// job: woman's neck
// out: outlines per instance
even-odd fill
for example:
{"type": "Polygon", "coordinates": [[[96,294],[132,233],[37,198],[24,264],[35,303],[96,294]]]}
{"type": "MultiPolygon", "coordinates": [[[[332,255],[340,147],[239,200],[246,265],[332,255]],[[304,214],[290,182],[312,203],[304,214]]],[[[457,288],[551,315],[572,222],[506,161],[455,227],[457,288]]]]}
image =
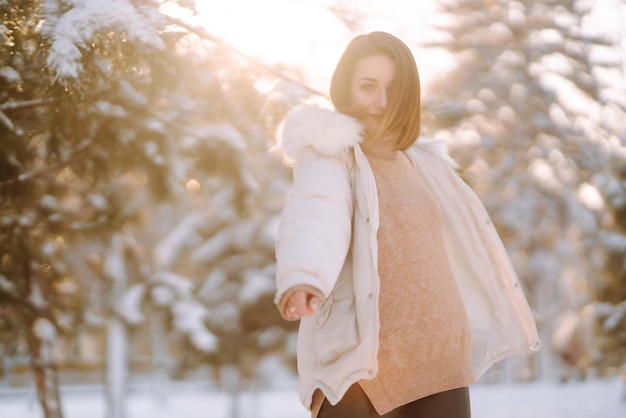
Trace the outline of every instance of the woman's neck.
{"type": "Polygon", "coordinates": [[[366,155],[378,156],[381,157],[393,158],[397,155],[398,149],[397,151],[395,141],[392,141],[390,137],[384,137],[386,138],[370,139],[366,138],[361,144],[361,148],[366,155]]]}

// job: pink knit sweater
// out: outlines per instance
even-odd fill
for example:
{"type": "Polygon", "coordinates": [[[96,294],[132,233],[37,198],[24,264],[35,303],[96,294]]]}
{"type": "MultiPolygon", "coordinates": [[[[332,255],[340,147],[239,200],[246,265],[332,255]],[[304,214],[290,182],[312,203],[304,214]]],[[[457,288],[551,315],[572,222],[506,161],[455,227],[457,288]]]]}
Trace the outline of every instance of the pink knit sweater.
{"type": "MultiPolygon", "coordinates": [[[[364,150],[374,174],[378,192],[380,223],[378,232],[380,289],[379,303],[380,319],[379,350],[378,354],[379,372],[373,380],[363,380],[359,382],[378,413],[382,415],[400,406],[433,394],[470,385],[474,380],[470,360],[470,333],[466,313],[447,258],[442,228],[442,219],[438,203],[427,188],[404,153],[373,146],[363,146],[364,150]]],[[[312,416],[316,417],[324,395],[317,391],[313,399],[312,416]]]]}

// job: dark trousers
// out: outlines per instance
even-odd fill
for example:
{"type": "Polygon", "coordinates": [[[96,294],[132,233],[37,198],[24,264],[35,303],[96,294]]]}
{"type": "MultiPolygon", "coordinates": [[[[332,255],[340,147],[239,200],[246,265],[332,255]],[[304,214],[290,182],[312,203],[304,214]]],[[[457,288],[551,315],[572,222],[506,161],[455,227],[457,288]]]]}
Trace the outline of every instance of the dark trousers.
{"type": "MultiPolygon", "coordinates": [[[[469,392],[468,387],[464,387],[435,394],[399,407],[382,416],[387,418],[471,418],[469,392]]],[[[359,384],[353,384],[337,405],[333,406],[325,399],[318,414],[318,418],[373,418],[382,417],[376,411],[359,384]]]]}

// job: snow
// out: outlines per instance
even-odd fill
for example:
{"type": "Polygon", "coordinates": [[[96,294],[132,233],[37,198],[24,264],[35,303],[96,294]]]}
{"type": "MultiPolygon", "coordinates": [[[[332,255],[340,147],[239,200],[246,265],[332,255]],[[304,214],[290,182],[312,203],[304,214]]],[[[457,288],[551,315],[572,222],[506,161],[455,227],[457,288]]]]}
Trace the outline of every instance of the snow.
{"type": "Polygon", "coordinates": [[[151,299],[157,307],[165,307],[169,306],[175,299],[173,292],[167,286],[159,285],[154,287],[150,290],[151,299]]]}
{"type": "Polygon", "coordinates": [[[626,251],[626,236],[619,233],[615,232],[602,231],[599,235],[601,241],[604,247],[606,247],[608,251],[621,252],[626,251]]]}
{"type": "Polygon", "coordinates": [[[613,307],[611,313],[605,320],[602,325],[607,332],[615,332],[617,327],[618,327],[626,314],[626,301],[623,302],[613,307]]]}
{"type": "Polygon", "coordinates": [[[0,291],[10,295],[13,295],[17,293],[17,289],[14,283],[12,282],[4,276],[0,274],[0,291]]]}
{"type": "Polygon", "coordinates": [[[50,38],[51,42],[47,63],[49,67],[58,78],[77,78],[83,68],[80,62],[82,55],[80,49],[92,41],[96,33],[114,30],[125,35],[129,40],[148,45],[157,49],[163,49],[165,45],[158,32],[158,23],[150,19],[156,19],[155,15],[151,15],[149,8],[136,7],[127,0],[75,0],[71,2],[73,7],[59,17],[59,4],[54,1],[45,1],[42,14],[48,19],[42,29],[44,36],[50,38]]]}
{"type": "Polygon", "coordinates": [[[5,67],[0,67],[0,78],[4,78],[7,82],[12,83],[16,83],[21,81],[21,78],[19,73],[13,68],[8,66],[3,66],[5,67]]]}
{"type": "Polygon", "coordinates": [[[179,297],[185,298],[191,296],[193,291],[193,285],[192,281],[184,277],[174,273],[166,271],[162,271],[155,273],[151,280],[152,282],[164,285],[172,289],[173,292],[179,297]]]}
{"type": "Polygon", "coordinates": [[[54,326],[48,319],[42,318],[38,318],[35,322],[33,326],[33,331],[35,336],[41,340],[44,341],[50,342],[55,340],[57,335],[56,330],[54,326]]]}
{"type": "Polygon", "coordinates": [[[197,231],[204,222],[204,216],[199,212],[193,212],[186,217],[160,240],[154,247],[152,254],[152,259],[155,266],[161,269],[168,269],[172,267],[183,252],[200,244],[203,240],[197,231]]]}
{"type": "Polygon", "coordinates": [[[580,185],[577,191],[578,198],[588,209],[593,210],[601,210],[605,207],[604,201],[600,193],[597,188],[590,184],[585,182],[580,185]]]}
{"type": "Polygon", "coordinates": [[[104,262],[104,272],[107,277],[115,282],[122,283],[126,280],[126,265],[124,253],[124,245],[125,247],[124,238],[120,235],[115,235],[111,240],[110,247],[107,249],[104,262]]]}
{"type": "Polygon", "coordinates": [[[141,311],[141,304],[146,292],[146,286],[143,284],[137,284],[130,287],[122,294],[117,303],[116,310],[121,317],[130,325],[139,325],[145,320],[145,316],[141,311]]]}
{"type": "Polygon", "coordinates": [[[209,263],[213,262],[219,258],[224,252],[226,252],[232,243],[233,238],[233,230],[229,228],[226,228],[215,234],[203,244],[196,249],[191,254],[191,258],[194,262],[209,263]]]}
{"type": "Polygon", "coordinates": [[[207,330],[204,321],[208,318],[209,313],[205,306],[192,299],[183,299],[175,302],[172,306],[173,325],[176,329],[187,334],[192,344],[199,350],[206,352],[212,352],[216,350],[218,343],[217,337],[207,330]]]}
{"type": "MultiPolygon", "coordinates": [[[[543,381],[524,384],[476,385],[471,388],[472,418],[621,418],[626,416],[626,402],[622,399],[625,384],[617,379],[562,383],[543,381]]],[[[134,388],[128,392],[127,418],[229,418],[233,400],[228,394],[213,387],[169,384],[166,393],[156,392],[153,387],[134,388]]],[[[244,391],[239,398],[240,418],[305,418],[310,416],[299,402],[298,393],[292,384],[270,390],[256,390],[244,391]]],[[[92,387],[65,387],[62,391],[62,402],[66,418],[104,418],[105,399],[101,389],[92,387]]],[[[41,418],[42,414],[32,392],[0,390],[0,415],[4,418],[41,418]]]]}
{"type": "Polygon", "coordinates": [[[243,273],[244,278],[244,282],[239,294],[239,300],[243,305],[247,304],[251,305],[253,304],[264,295],[273,295],[275,288],[274,277],[260,271],[254,270],[249,270],[243,273]]]}

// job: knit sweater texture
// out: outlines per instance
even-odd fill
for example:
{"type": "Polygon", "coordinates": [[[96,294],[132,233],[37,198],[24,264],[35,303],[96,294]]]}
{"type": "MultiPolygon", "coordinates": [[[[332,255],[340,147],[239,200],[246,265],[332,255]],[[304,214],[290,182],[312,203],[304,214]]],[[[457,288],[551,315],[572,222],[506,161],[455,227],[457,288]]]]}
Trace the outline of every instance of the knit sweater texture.
{"type": "MultiPolygon", "coordinates": [[[[400,406],[436,393],[470,385],[474,380],[470,359],[470,337],[469,326],[463,303],[452,274],[446,254],[439,204],[423,182],[405,154],[375,146],[364,146],[363,149],[374,174],[378,193],[380,224],[377,235],[378,245],[378,267],[381,284],[379,300],[380,326],[378,359],[379,371],[374,380],[361,380],[359,383],[379,414],[383,415],[400,406]]],[[[314,397],[312,411],[315,418],[324,396],[318,391],[314,397]]]]}

